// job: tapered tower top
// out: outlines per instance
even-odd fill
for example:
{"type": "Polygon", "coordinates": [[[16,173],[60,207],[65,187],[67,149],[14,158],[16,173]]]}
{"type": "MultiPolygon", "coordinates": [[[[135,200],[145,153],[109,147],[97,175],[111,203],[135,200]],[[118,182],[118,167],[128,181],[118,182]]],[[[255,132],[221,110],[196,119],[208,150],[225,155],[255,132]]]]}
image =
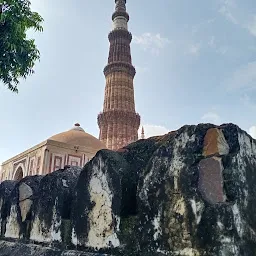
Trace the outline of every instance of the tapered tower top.
{"type": "Polygon", "coordinates": [[[126,11],[126,6],[125,8],[126,0],[115,0],[116,5],[116,9],[115,7],[116,11],[120,11],[121,10],[126,11]]]}
{"type": "Polygon", "coordinates": [[[113,24],[113,30],[120,29],[128,30],[128,26],[127,26],[129,19],[129,15],[126,11],[126,0],[115,0],[115,5],[116,3],[115,10],[115,11],[112,16],[113,24]]]}

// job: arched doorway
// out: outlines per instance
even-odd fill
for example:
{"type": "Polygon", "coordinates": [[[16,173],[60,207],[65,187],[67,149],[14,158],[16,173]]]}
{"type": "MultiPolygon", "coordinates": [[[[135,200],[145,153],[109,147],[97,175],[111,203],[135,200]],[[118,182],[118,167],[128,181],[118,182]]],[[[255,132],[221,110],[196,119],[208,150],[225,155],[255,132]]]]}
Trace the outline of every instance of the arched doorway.
{"type": "Polygon", "coordinates": [[[18,167],[18,168],[15,173],[14,178],[14,180],[19,181],[23,178],[23,171],[22,167],[18,167]]]}

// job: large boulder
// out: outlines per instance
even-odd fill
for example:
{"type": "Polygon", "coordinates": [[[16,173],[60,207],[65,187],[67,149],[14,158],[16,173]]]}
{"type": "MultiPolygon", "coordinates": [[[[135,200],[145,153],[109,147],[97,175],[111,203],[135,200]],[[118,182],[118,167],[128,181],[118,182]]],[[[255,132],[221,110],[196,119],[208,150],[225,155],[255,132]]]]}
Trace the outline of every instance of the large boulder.
{"type": "Polygon", "coordinates": [[[158,147],[159,146],[157,142],[156,138],[150,138],[146,140],[140,140],[129,145],[119,150],[118,151],[120,155],[127,163],[126,168],[123,168],[121,173],[119,170],[119,175],[121,175],[122,189],[122,195],[121,216],[121,221],[127,217],[133,216],[137,214],[137,190],[139,179],[143,173],[144,168],[145,168],[153,154],[158,147]]]}
{"type": "Polygon", "coordinates": [[[93,253],[77,251],[62,250],[60,249],[43,246],[41,246],[33,244],[17,243],[4,241],[0,241],[0,256],[52,256],[113,256],[108,254],[109,255],[98,253],[93,253]]]}
{"type": "Polygon", "coordinates": [[[37,198],[38,194],[38,189],[40,181],[42,178],[42,176],[35,175],[37,176],[28,176],[20,180],[15,186],[11,193],[10,200],[7,217],[6,225],[6,229],[4,235],[7,238],[28,238],[28,233],[30,222],[33,202],[37,198]]]}
{"type": "Polygon", "coordinates": [[[70,224],[70,217],[72,204],[77,180],[82,168],[66,166],[64,169],[58,170],[43,177],[40,183],[39,190],[39,195],[36,199],[32,209],[31,223],[30,240],[41,243],[53,243],[53,242],[65,244],[71,235],[70,224]]]}
{"type": "Polygon", "coordinates": [[[169,134],[158,149],[153,155],[142,175],[138,191],[138,223],[134,225],[138,236],[139,248],[132,248],[134,253],[136,249],[142,254],[149,255],[171,253],[175,255],[217,255],[242,255],[247,256],[255,254],[256,240],[256,142],[246,133],[233,124],[218,126],[208,125],[186,126],[174,133],[169,134]]]}
{"type": "Polygon", "coordinates": [[[127,168],[127,164],[123,158],[118,153],[107,150],[100,150],[90,162],[86,164],[78,180],[72,214],[72,243],[76,246],[76,245],[98,249],[109,247],[118,247],[120,244],[117,234],[119,228],[121,204],[121,176],[118,174],[127,168]]]}
{"type": "Polygon", "coordinates": [[[86,164],[79,178],[76,189],[76,196],[73,207],[72,220],[72,245],[94,249],[104,249],[115,248],[126,245],[126,238],[121,229],[130,217],[137,215],[137,201],[136,197],[139,178],[152,154],[157,149],[157,143],[153,140],[142,140],[132,144],[116,152],[108,150],[100,150],[90,162],[86,164]]]}
{"type": "Polygon", "coordinates": [[[4,236],[6,229],[6,222],[9,212],[9,210],[11,206],[11,196],[12,192],[15,187],[17,183],[17,181],[12,181],[6,180],[8,181],[3,181],[0,185],[0,235],[3,236],[4,236]]]}

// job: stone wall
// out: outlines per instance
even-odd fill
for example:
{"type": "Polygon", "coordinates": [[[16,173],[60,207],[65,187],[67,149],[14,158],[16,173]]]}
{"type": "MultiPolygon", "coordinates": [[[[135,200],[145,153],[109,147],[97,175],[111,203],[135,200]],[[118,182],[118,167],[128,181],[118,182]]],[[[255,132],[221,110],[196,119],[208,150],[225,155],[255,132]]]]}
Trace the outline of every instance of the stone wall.
{"type": "Polygon", "coordinates": [[[209,124],[203,124],[196,126],[185,126],[166,135],[138,141],[116,152],[105,150],[99,151],[93,159],[85,165],[83,169],[67,167],[43,177],[37,176],[28,177],[17,183],[8,183],[4,182],[0,184],[1,230],[0,255],[104,255],[126,255],[159,256],[163,255],[214,256],[252,256],[256,255],[256,143],[248,134],[232,124],[217,126],[209,124]],[[35,251],[39,254],[31,254],[35,251]]]}

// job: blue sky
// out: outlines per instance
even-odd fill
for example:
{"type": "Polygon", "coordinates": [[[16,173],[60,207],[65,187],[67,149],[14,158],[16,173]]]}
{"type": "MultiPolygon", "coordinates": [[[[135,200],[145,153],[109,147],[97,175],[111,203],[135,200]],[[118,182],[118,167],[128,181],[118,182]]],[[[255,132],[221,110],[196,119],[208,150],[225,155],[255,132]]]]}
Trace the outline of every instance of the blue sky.
{"type": "MultiPolygon", "coordinates": [[[[165,133],[169,130],[175,130],[185,124],[195,124],[203,122],[220,123],[233,122],[256,137],[256,0],[199,0],[195,1],[181,0],[159,0],[155,1],[141,0],[127,0],[127,9],[130,15],[129,30],[133,33],[132,56],[137,72],[134,82],[135,89],[136,109],[141,115],[145,130],[146,136],[165,133]]],[[[18,95],[12,93],[3,86],[0,87],[1,131],[0,162],[29,148],[55,134],[71,128],[76,121],[87,131],[98,138],[97,115],[102,109],[104,93],[105,79],[102,71],[107,62],[109,44],[107,36],[111,28],[111,18],[114,8],[114,0],[103,0],[97,1],[81,0],[72,5],[68,0],[32,0],[33,9],[39,12],[45,19],[43,33],[28,33],[35,38],[41,54],[41,61],[36,65],[35,74],[20,84],[18,95]]]]}

